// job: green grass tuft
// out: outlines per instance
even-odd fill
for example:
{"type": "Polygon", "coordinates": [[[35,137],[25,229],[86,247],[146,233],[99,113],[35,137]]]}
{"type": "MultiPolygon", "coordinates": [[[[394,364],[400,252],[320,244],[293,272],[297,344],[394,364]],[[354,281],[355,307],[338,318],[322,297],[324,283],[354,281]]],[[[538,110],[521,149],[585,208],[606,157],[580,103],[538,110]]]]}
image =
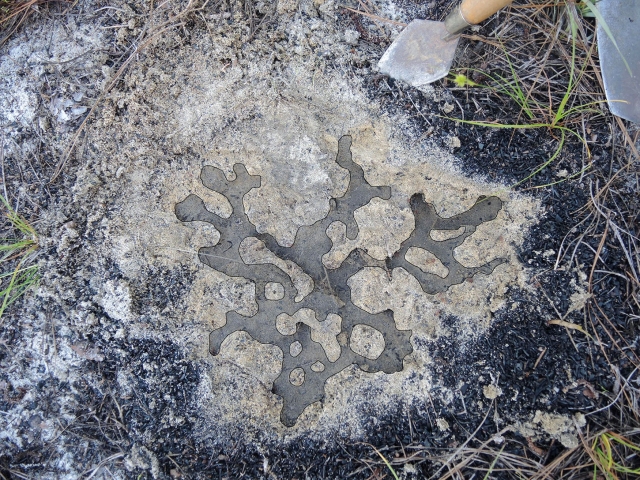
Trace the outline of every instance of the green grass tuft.
{"type": "Polygon", "coordinates": [[[4,207],[6,217],[14,230],[18,234],[18,238],[2,238],[0,244],[0,263],[2,267],[0,274],[0,323],[6,309],[10,305],[30,288],[38,284],[39,277],[37,265],[29,265],[33,259],[33,253],[38,249],[38,238],[35,229],[13,209],[4,196],[0,195],[0,201],[4,207]]]}
{"type": "Polygon", "coordinates": [[[637,456],[640,452],[640,447],[621,435],[611,432],[603,432],[594,438],[592,446],[592,458],[594,462],[593,480],[604,477],[607,480],[618,480],[618,474],[633,475],[637,478],[640,478],[640,467],[632,468],[625,466],[622,462],[633,456],[637,456]]]}
{"type": "MultiPolygon", "coordinates": [[[[572,103],[577,95],[577,87],[585,72],[587,62],[580,68],[576,67],[577,60],[576,45],[579,18],[578,9],[565,7],[568,20],[568,32],[563,32],[563,37],[570,40],[570,55],[568,59],[568,81],[562,93],[559,103],[554,104],[551,99],[545,103],[533,97],[531,91],[527,92],[505,47],[502,50],[508,65],[510,76],[505,77],[497,74],[490,74],[481,70],[473,69],[467,70],[477,72],[489,80],[486,84],[478,84],[459,72],[453,75],[452,79],[458,87],[486,88],[497,95],[506,97],[515,103],[520,110],[519,117],[524,118],[523,122],[509,124],[497,122],[468,120],[446,117],[450,120],[480,127],[508,129],[547,129],[552,136],[557,139],[557,146],[551,156],[528,175],[509,188],[513,188],[533,178],[544,169],[550,166],[557,160],[565,145],[568,137],[573,136],[583,144],[589,159],[591,155],[586,138],[578,129],[581,124],[580,120],[586,114],[601,116],[602,112],[597,106],[607,101],[601,100],[582,103],[576,105],[572,103]]],[[[535,186],[541,188],[553,185],[582,174],[590,167],[588,166],[556,182],[535,186]]],[[[593,55],[594,43],[586,54],[593,55]]]]}

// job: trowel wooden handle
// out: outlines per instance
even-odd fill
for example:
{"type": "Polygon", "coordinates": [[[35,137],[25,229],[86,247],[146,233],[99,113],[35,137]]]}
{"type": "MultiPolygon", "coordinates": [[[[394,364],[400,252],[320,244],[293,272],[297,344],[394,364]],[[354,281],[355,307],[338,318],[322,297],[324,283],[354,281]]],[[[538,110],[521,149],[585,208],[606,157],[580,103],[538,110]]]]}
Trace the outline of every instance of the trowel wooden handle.
{"type": "Polygon", "coordinates": [[[463,0],[460,5],[449,14],[445,20],[445,25],[448,32],[452,35],[457,34],[469,26],[477,24],[488,18],[502,8],[512,3],[513,0],[463,0]]]}
{"type": "Polygon", "coordinates": [[[502,8],[512,3],[513,0],[463,0],[460,6],[460,12],[464,19],[471,25],[477,24],[488,18],[502,8]]]}

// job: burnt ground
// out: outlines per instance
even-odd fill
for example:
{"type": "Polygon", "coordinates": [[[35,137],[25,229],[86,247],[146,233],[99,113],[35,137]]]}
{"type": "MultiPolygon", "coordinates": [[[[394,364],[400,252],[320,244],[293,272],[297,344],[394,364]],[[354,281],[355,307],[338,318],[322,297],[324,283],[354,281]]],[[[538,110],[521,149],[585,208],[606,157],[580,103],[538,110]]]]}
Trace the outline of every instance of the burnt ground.
{"type": "MultiPolygon", "coordinates": [[[[616,212],[634,229],[639,223],[637,185],[639,163],[626,164],[628,153],[618,130],[612,129],[613,119],[606,111],[589,119],[592,167],[582,175],[539,190],[530,187],[558,181],[558,170],[579,171],[586,160],[581,141],[569,138],[559,161],[516,189],[525,189],[543,203],[545,215],[519,253],[522,262],[541,271],[530,290],[512,289],[508,305],[496,312],[490,332],[469,346],[445,338],[431,344],[435,361],[432,373],[457,394],[449,404],[427,400],[421,407],[402,405],[382,416],[372,413],[368,432],[362,443],[352,444],[336,437],[319,443],[303,439],[287,445],[224,445],[200,441],[194,434],[194,419],[190,417],[190,400],[201,370],[170,343],[132,342],[117,338],[117,331],[90,329],[79,340],[95,346],[104,358],[85,374],[96,381],[70,384],[53,379],[41,381],[32,397],[36,408],[48,415],[65,418],[66,448],[74,451],[73,462],[90,467],[111,456],[122,462],[124,452],[137,450],[137,458],[127,466],[127,478],[390,478],[389,472],[371,447],[378,449],[408,478],[421,478],[438,471],[439,464],[433,459],[461,445],[477,429],[471,446],[490,440],[509,423],[543,409],[565,414],[593,412],[611,403],[616,387],[615,365],[626,379],[637,361],[638,312],[631,299],[639,294],[629,278],[627,259],[616,238],[609,234],[601,245],[606,221],[581,221],[593,213],[589,193],[616,177],[603,204],[616,212]],[[590,327],[607,346],[588,341],[580,332],[546,322],[567,311],[571,303],[566,286],[579,278],[578,267],[589,272],[600,250],[600,266],[592,271],[589,281],[592,297],[586,309],[572,312],[563,320],[590,327]],[[492,376],[499,378],[503,393],[494,404],[484,396],[482,386],[492,376]],[[129,365],[134,376],[127,393],[116,384],[121,364],[129,365]],[[72,395],[83,408],[69,413],[62,399],[72,395]],[[596,317],[606,317],[617,331],[610,338],[596,317]],[[162,363],[162,368],[152,373],[144,367],[150,357],[162,363]],[[442,432],[435,419],[445,419],[452,428],[442,432]],[[622,352],[613,345],[613,341],[629,346],[622,352]],[[157,405],[152,413],[146,408],[153,400],[157,405]],[[405,462],[414,465],[414,469],[402,469],[405,462]],[[573,251],[577,238],[582,243],[573,251]]],[[[546,129],[492,130],[442,119],[444,104],[455,105],[455,117],[478,120],[499,118],[504,123],[518,122],[518,107],[507,101],[441,81],[433,86],[439,101],[433,102],[433,92],[423,93],[375,74],[367,63],[354,65],[351,75],[363,74],[370,95],[390,111],[405,110],[413,116],[416,135],[432,137],[435,143],[448,148],[448,137],[458,137],[461,146],[451,149],[467,173],[481,173],[509,184],[518,182],[549,157],[557,145],[557,137],[546,129]]],[[[51,177],[56,162],[44,146],[41,155],[34,156],[28,168],[17,159],[5,158],[6,185],[28,189],[33,203],[29,208],[34,217],[54,204],[64,210],[65,191],[73,184],[73,164],[52,184],[38,180],[51,177]]],[[[56,438],[40,439],[40,417],[19,426],[26,441],[24,446],[0,452],[0,474],[5,478],[36,478],[56,470],[56,438]]],[[[191,282],[188,270],[149,271],[151,282],[135,291],[136,309],[143,322],[149,310],[159,311],[180,301],[181,287],[191,282]]],[[[564,450],[557,440],[547,439],[534,444],[515,432],[504,433],[507,451],[549,463],[564,450]]],[[[9,365],[12,344],[24,326],[15,321],[25,307],[19,300],[6,315],[1,334],[0,365],[9,365]]],[[[388,43],[372,34],[356,47],[364,57],[377,59],[388,43]]],[[[444,14],[449,7],[443,3],[432,7],[403,5],[418,17],[444,14]]],[[[0,400],[0,411],[4,411],[28,393],[19,389],[6,389],[0,400]]],[[[614,420],[604,411],[586,418],[591,428],[614,426],[614,420]]],[[[354,24],[354,17],[344,11],[337,20],[347,26],[354,24]]],[[[14,140],[37,135],[35,131],[20,131],[14,140]]],[[[370,24],[361,20],[355,30],[369,32],[370,24]]],[[[115,280],[121,275],[115,266],[105,266],[115,280]]],[[[60,312],[25,312],[51,318],[60,312]]],[[[86,284],[86,299],[95,293],[95,285],[86,284]]],[[[81,235],[89,234],[87,225],[74,225],[81,235]]],[[[82,267],[68,258],[68,271],[82,267]]],[[[99,325],[104,311],[91,312],[99,325]]],[[[55,257],[57,251],[41,251],[42,257],[55,257]]],[[[84,301],[83,297],[65,299],[70,304],[84,301]]],[[[489,22],[481,32],[490,32],[494,26],[489,22]]],[[[492,478],[510,477],[503,471],[492,478]]],[[[63,212],[73,219],[78,212],[63,212]]]]}

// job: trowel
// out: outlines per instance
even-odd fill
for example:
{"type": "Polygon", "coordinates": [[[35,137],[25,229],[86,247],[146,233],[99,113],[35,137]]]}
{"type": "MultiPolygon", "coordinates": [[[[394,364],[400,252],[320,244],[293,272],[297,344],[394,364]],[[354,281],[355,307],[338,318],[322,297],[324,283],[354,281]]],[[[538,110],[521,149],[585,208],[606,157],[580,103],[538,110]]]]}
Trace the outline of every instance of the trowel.
{"type": "Polygon", "coordinates": [[[597,34],[600,63],[605,91],[609,107],[613,114],[636,123],[640,123],[640,0],[601,0],[596,4],[602,18],[598,18],[597,34]]]}
{"type": "Polygon", "coordinates": [[[480,23],[507,5],[511,4],[513,0],[463,0],[446,18],[444,22],[424,20],[414,20],[405,28],[384,54],[378,64],[380,72],[395,79],[404,81],[412,86],[417,87],[431,83],[447,75],[454,57],[459,38],[458,34],[468,27],[480,23]]]}

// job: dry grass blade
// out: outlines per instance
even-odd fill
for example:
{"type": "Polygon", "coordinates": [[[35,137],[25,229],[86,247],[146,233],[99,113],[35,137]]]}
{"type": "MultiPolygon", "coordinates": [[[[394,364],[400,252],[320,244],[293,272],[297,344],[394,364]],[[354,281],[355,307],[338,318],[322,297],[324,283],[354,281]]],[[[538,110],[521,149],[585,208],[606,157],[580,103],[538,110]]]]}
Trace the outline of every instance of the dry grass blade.
{"type": "Polygon", "coordinates": [[[406,27],[406,23],[396,21],[389,19],[373,14],[365,12],[348,7],[345,6],[344,9],[349,11],[366,17],[372,19],[372,20],[390,24],[399,26],[406,27]]]}
{"type": "Polygon", "coordinates": [[[458,472],[461,476],[463,472],[467,474],[472,472],[477,473],[484,473],[484,478],[490,478],[491,473],[504,472],[516,472],[526,478],[533,476],[541,469],[542,465],[539,461],[516,454],[505,452],[506,444],[500,450],[496,450],[485,445],[477,448],[467,448],[464,453],[468,464],[465,469],[458,472]]]}
{"type": "Polygon", "coordinates": [[[58,1],[61,2],[67,2],[70,0],[0,0],[0,31],[5,30],[8,32],[0,38],[0,47],[4,44],[17,30],[26,20],[28,16],[36,12],[37,6],[58,1]]]}
{"type": "Polygon", "coordinates": [[[101,468],[110,462],[117,460],[125,456],[126,455],[121,452],[110,456],[102,461],[95,467],[80,474],[83,476],[87,474],[86,480],[88,480],[96,476],[100,472],[101,468]]]}
{"type": "Polygon", "coordinates": [[[558,319],[554,319],[549,321],[548,320],[548,325],[556,325],[575,330],[579,331],[586,335],[590,337],[589,333],[585,331],[583,327],[577,324],[558,319]]]}
{"type": "MultiPolygon", "coordinates": [[[[436,472],[436,473],[429,478],[437,478],[444,480],[452,476],[451,469],[446,475],[439,477],[440,472],[446,468],[462,453],[463,453],[467,445],[473,440],[484,424],[490,413],[493,409],[494,405],[494,401],[492,401],[482,421],[475,430],[456,451],[454,451],[436,472]]],[[[465,465],[469,459],[464,459],[455,469],[459,469],[461,465],[465,465]]],[[[505,434],[506,431],[500,432],[505,434]]]]}

